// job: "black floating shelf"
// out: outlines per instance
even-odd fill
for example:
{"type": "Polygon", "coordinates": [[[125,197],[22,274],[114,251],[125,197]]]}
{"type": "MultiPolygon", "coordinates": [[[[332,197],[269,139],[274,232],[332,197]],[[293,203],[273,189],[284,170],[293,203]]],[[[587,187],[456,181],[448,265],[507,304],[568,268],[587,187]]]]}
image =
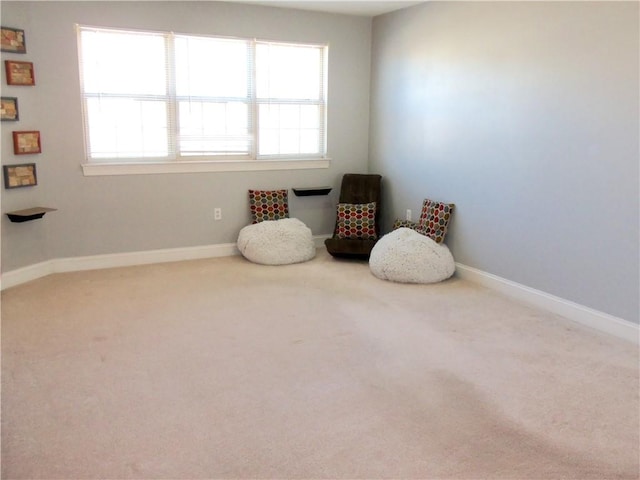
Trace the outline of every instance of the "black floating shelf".
{"type": "Polygon", "coordinates": [[[296,196],[312,196],[327,195],[332,189],[332,187],[307,187],[305,188],[293,188],[293,192],[294,192],[296,196]]]}
{"type": "Polygon", "coordinates": [[[7,216],[8,216],[11,222],[19,223],[33,220],[38,219],[43,217],[47,212],[55,211],[58,210],[54,208],[42,207],[34,207],[32,208],[11,212],[7,212],[7,216]]]}

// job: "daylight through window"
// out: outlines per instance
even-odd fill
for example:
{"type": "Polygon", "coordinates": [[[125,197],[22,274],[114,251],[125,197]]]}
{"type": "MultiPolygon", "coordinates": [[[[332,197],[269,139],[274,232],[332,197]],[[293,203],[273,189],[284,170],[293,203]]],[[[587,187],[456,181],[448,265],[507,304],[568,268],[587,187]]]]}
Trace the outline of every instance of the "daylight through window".
{"type": "Polygon", "coordinates": [[[248,39],[182,35],[165,32],[127,31],[79,26],[79,56],[86,145],[88,161],[96,163],[122,162],[146,162],[192,160],[207,161],[241,159],[314,159],[326,157],[326,92],[327,46],[270,42],[248,39]]]}

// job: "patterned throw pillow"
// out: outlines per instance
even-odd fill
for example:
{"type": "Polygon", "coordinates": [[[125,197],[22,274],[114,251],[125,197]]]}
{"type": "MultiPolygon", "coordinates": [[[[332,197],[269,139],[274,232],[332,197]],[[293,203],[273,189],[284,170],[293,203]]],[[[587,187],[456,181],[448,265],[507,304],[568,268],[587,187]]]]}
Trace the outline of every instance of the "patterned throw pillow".
{"type": "Polygon", "coordinates": [[[337,216],[338,218],[336,230],[336,234],[337,238],[365,239],[377,239],[375,224],[376,202],[362,204],[355,204],[339,203],[337,209],[337,216]]]}
{"type": "Polygon", "coordinates": [[[418,230],[419,228],[419,223],[408,220],[396,219],[392,227],[392,231],[402,227],[414,229],[412,230],[418,230]]]}
{"type": "Polygon", "coordinates": [[[423,203],[422,209],[419,221],[419,232],[431,238],[438,243],[442,243],[445,237],[450,219],[456,204],[447,204],[434,201],[426,198],[423,203]]]}
{"type": "Polygon", "coordinates": [[[288,189],[282,189],[280,190],[249,190],[250,210],[253,224],[268,220],[276,220],[289,218],[288,199],[288,189]]]}

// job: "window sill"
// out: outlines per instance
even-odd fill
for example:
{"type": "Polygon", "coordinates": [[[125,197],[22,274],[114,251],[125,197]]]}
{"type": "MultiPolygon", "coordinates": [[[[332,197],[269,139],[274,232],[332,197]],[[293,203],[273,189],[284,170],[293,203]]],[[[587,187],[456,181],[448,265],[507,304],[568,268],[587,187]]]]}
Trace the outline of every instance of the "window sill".
{"type": "Polygon", "coordinates": [[[223,161],[160,162],[154,163],[98,163],[82,164],[84,176],[132,175],[145,174],[162,174],[218,172],[253,171],[311,169],[322,169],[329,168],[331,159],[319,159],[269,160],[223,161]]]}

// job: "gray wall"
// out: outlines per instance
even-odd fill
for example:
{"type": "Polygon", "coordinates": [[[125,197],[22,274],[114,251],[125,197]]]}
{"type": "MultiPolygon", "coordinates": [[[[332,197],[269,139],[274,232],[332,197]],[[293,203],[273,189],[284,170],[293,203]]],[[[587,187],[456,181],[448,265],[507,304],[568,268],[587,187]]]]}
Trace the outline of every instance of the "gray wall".
{"type": "Polygon", "coordinates": [[[39,220],[20,224],[11,223],[2,215],[2,270],[7,271],[55,258],[227,243],[236,241],[238,230],[249,222],[247,189],[256,188],[332,185],[336,187],[329,197],[294,197],[291,191],[290,207],[292,215],[304,221],[316,235],[332,233],[334,219],[334,203],[342,173],[367,171],[371,19],[229,3],[207,2],[12,2],[2,1],[2,25],[22,29],[26,32],[27,55],[2,54],[2,60],[10,58],[35,62],[36,87],[7,86],[2,68],[2,95],[19,97],[20,123],[2,122],[1,151],[3,164],[37,162],[39,186],[2,192],[2,212],[42,205],[60,209],[39,220]],[[80,167],[84,160],[75,23],[91,25],[263,38],[275,40],[330,43],[329,63],[328,144],[332,162],[330,169],[284,171],[174,174],[123,176],[84,177],[80,167]],[[43,154],[16,157],[11,150],[11,130],[41,130],[43,154]],[[223,221],[213,222],[213,207],[223,208],[223,221]]]}
{"type": "Polygon", "coordinates": [[[383,174],[386,180],[386,227],[410,207],[417,214],[423,198],[428,197],[457,204],[448,244],[458,262],[633,322],[639,322],[639,164],[639,3],[633,2],[431,2],[373,19],[370,148],[370,170],[383,174]]]}

